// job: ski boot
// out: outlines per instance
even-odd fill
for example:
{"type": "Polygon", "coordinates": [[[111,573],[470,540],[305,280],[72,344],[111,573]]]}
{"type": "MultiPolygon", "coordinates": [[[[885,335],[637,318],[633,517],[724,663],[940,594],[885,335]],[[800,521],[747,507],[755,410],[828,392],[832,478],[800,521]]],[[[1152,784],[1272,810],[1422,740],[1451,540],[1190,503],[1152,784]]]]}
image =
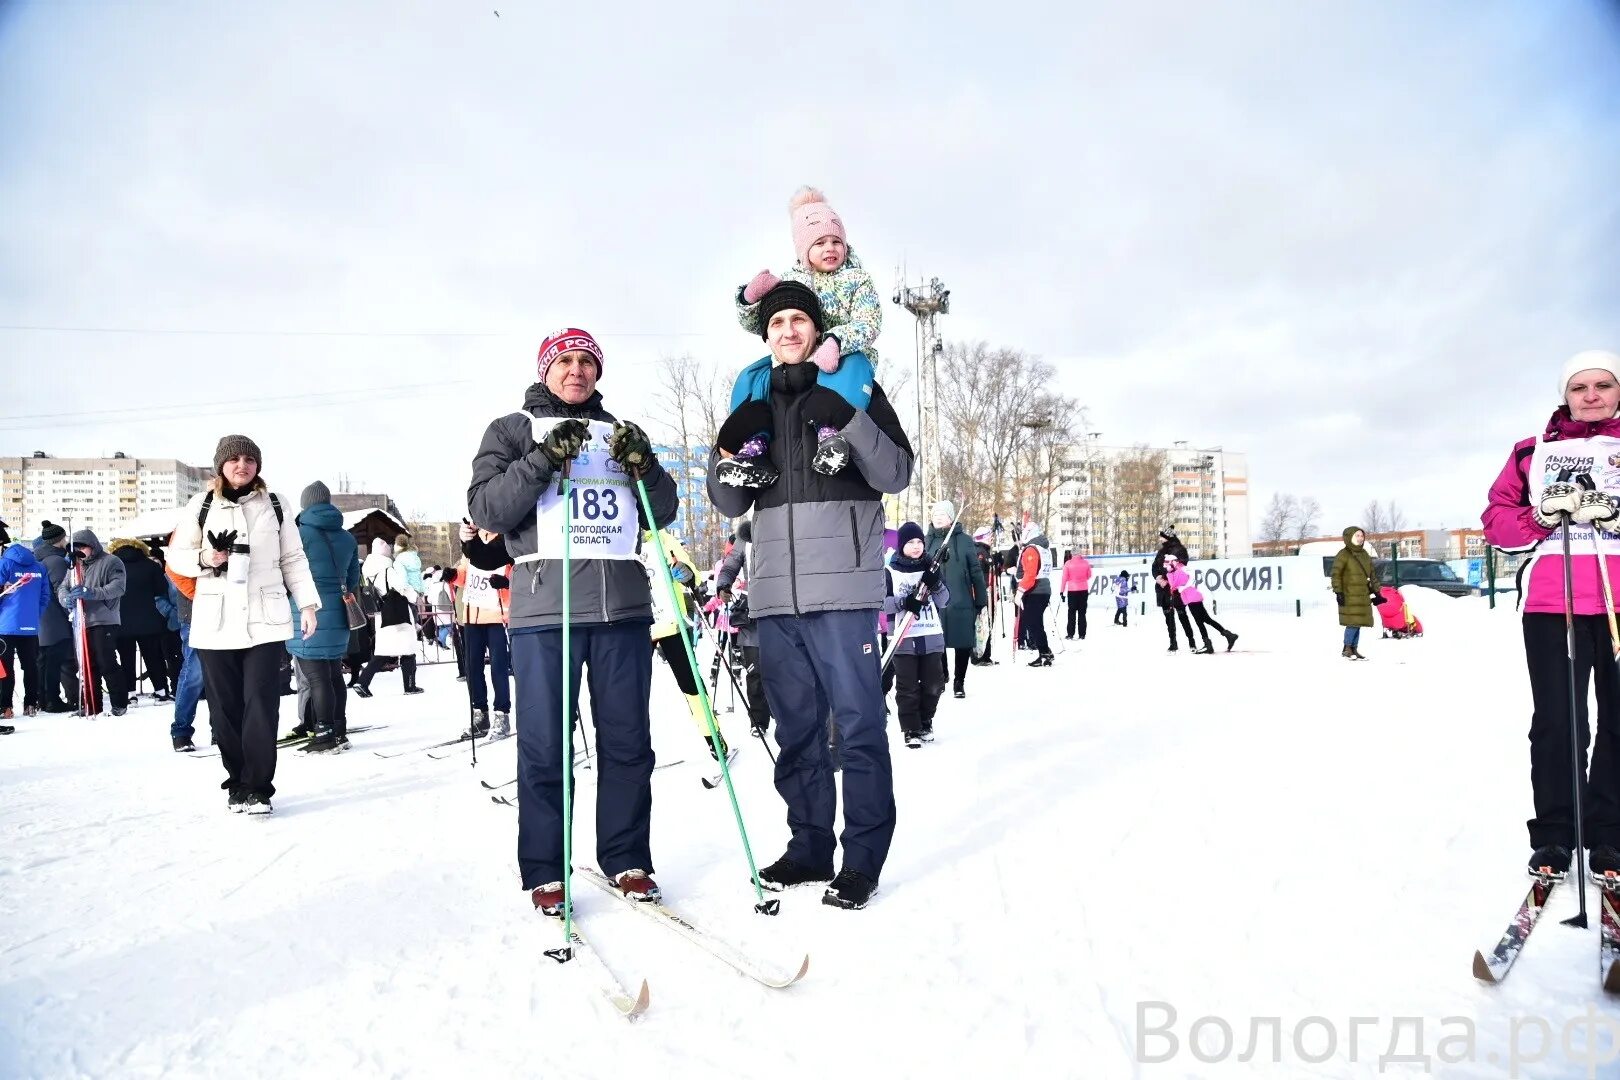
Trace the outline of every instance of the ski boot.
{"type": "Polygon", "coordinates": [[[541,915],[552,918],[561,918],[565,899],[563,884],[560,880],[537,887],[531,891],[531,897],[534,907],[541,915]]]}
{"type": "Polygon", "coordinates": [[[508,738],[511,734],[509,712],[497,710],[493,714],[493,721],[485,725],[487,732],[486,740],[492,742],[508,738]]]}
{"type": "Polygon", "coordinates": [[[464,738],[482,738],[488,735],[490,728],[490,724],[486,710],[476,708],[472,709],[472,717],[469,729],[463,733],[464,738]]]}
{"type": "Polygon", "coordinates": [[[639,869],[630,869],[617,876],[615,883],[620,891],[626,898],[639,903],[658,903],[661,899],[661,892],[655,882],[646,871],[639,869]]]}
{"type": "MultiPolygon", "coordinates": [[[[1532,851],[1527,868],[1529,873],[1534,876],[1551,874],[1560,876],[1568,872],[1571,862],[1571,850],[1561,845],[1544,845],[1532,851]]],[[[1594,849],[1592,853],[1595,864],[1598,849],[1594,849]]]]}
{"type": "Polygon", "coordinates": [[[834,874],[830,864],[825,869],[808,867],[793,860],[784,855],[771,865],[760,869],[758,874],[761,885],[767,890],[780,892],[789,887],[805,884],[828,882],[833,879],[834,874]]]}

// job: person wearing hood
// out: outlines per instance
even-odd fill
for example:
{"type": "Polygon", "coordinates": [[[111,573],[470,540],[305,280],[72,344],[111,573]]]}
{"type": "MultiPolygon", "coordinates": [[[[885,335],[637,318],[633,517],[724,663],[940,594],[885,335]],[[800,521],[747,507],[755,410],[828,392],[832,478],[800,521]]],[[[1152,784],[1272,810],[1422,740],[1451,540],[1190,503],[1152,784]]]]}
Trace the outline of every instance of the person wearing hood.
{"type": "Polygon", "coordinates": [[[883,612],[899,621],[903,612],[914,616],[904,638],[894,647],[893,664],[899,720],[906,747],[917,748],[933,740],[933,721],[946,679],[945,655],[946,637],[940,611],[950,605],[950,590],[944,579],[945,567],[930,560],[923,531],[916,522],[906,521],[898,531],[898,547],[886,569],[886,595],[883,612]]]}
{"type": "Polygon", "coordinates": [[[393,564],[403,577],[405,584],[420,597],[426,595],[427,589],[420,556],[408,534],[401,533],[395,540],[393,546],[393,564]]]}
{"type": "Polygon", "coordinates": [[[311,723],[310,739],[303,748],[308,753],[332,752],[347,747],[346,694],[341,665],[348,646],[349,628],[344,596],[359,588],[361,573],[357,541],[343,527],[342,513],[331,502],[330,489],[318,480],[302,490],[296,524],[320,603],[314,635],[289,639],[285,646],[298,668],[300,696],[309,698],[308,721],[301,710],[300,723],[311,723]]]}
{"type": "Polygon", "coordinates": [[[974,542],[957,521],[957,511],[952,502],[945,500],[935,503],[931,509],[930,527],[925,537],[926,553],[939,561],[945,586],[936,599],[945,654],[953,666],[953,693],[956,698],[965,698],[965,677],[975,643],[979,613],[988,605],[988,589],[974,542]]]}
{"type": "Polygon", "coordinates": [[[42,678],[39,669],[38,643],[47,608],[53,606],[47,573],[29,545],[11,541],[4,524],[0,521],[0,544],[5,548],[0,555],[0,653],[5,665],[5,675],[0,681],[0,718],[13,718],[14,690],[20,679],[24,687],[23,711],[25,716],[34,716],[40,711],[42,678]]]}
{"type": "Polygon", "coordinates": [[[227,773],[228,810],[253,814],[271,814],[277,756],[280,664],[287,653],[284,643],[296,634],[308,639],[315,634],[321,601],[296,527],[262,478],[262,455],[257,444],[244,435],[227,435],[219,441],[214,456],[215,478],[188,503],[179,520],[168,555],[168,569],[196,580],[189,642],[201,660],[213,734],[227,773]]]}
{"type": "MultiPolygon", "coordinates": [[[[400,565],[404,554],[416,555],[396,539],[393,549],[401,557],[389,558],[387,545],[379,538],[374,540],[362,572],[378,599],[377,606],[374,654],[354,690],[362,698],[372,698],[371,683],[389,659],[396,659],[401,674],[404,695],[415,695],[425,692],[416,684],[417,650],[416,606],[423,593],[411,585],[408,571],[400,565]]],[[[420,578],[420,560],[416,558],[417,580],[425,588],[420,578]]]]}
{"type": "Polygon", "coordinates": [[[1372,558],[1365,548],[1365,531],[1358,526],[1349,526],[1343,530],[1344,546],[1335,556],[1331,570],[1331,586],[1336,600],[1340,625],[1344,629],[1341,655],[1348,660],[1366,660],[1359,650],[1360,630],[1373,625],[1373,606],[1383,601],[1379,593],[1379,582],[1372,558]]]}
{"type": "Polygon", "coordinates": [[[170,700],[167,659],[163,650],[162,635],[166,627],[166,620],[159,607],[160,603],[167,605],[167,581],[163,572],[149,556],[150,547],[139,539],[116,538],[109,544],[108,551],[122,561],[125,569],[126,587],[120,602],[120,620],[117,643],[123,678],[133,697],[137,695],[139,680],[139,663],[144,663],[156,700],[170,700]]]}
{"type": "Polygon", "coordinates": [[[1566,360],[1558,379],[1558,406],[1540,434],[1518,441],[1491,487],[1482,520],[1486,542],[1506,551],[1534,554],[1523,574],[1522,632],[1533,706],[1529,735],[1534,816],[1527,823],[1532,852],[1528,869],[1566,873],[1576,857],[1570,718],[1572,669],[1581,774],[1586,783],[1583,815],[1588,868],[1594,876],[1620,872],[1620,669],[1614,664],[1599,557],[1606,562],[1609,581],[1620,577],[1620,353],[1590,349],[1566,360]],[[1590,756],[1589,682],[1594,684],[1598,718],[1590,756]],[[1571,560],[1564,566],[1562,532],[1567,529],[1571,560]],[[1566,602],[1573,615],[1573,626],[1566,626],[1566,602]],[[1565,574],[1573,587],[1566,597],[1565,574]]]}
{"type": "Polygon", "coordinates": [[[569,691],[577,700],[582,670],[588,668],[591,710],[597,731],[596,854],[599,869],[631,900],[648,903],[659,898],[651,852],[651,776],[655,761],[650,735],[652,593],[638,553],[642,530],[670,526],[680,509],[677,489],[639,425],[617,419],[605,409],[597,387],[605,360],[599,343],[585,330],[566,327],[543,340],[536,360],[538,380],[527,388],[522,407],[490,422],[474,457],[467,501],[471,523],[500,537],[513,562],[509,611],[511,660],[516,686],[519,826],[517,852],[522,884],[537,911],[549,917],[563,915],[563,768],[573,768],[563,750],[562,629],[566,620],[570,635],[569,691]],[[569,610],[563,608],[564,555],[569,559],[569,610]],[[652,520],[638,497],[635,475],[645,484],[652,520]],[[565,465],[574,483],[562,480],[565,465]]]}
{"type": "Polygon", "coordinates": [[[41,679],[41,709],[47,713],[73,712],[78,695],[78,663],[68,614],[57,598],[59,589],[70,574],[66,552],[68,541],[66,530],[46,519],[42,523],[41,538],[34,544],[33,553],[47,575],[47,598],[40,622],[38,668],[41,679]]]}
{"type": "Polygon", "coordinates": [[[1116,603],[1116,610],[1114,620],[1114,624],[1128,629],[1128,614],[1129,596],[1135,591],[1127,571],[1121,570],[1112,581],[1112,589],[1116,603]]]}
{"type": "Polygon", "coordinates": [[[107,553],[93,531],[86,529],[73,533],[71,558],[77,566],[77,574],[66,577],[57,592],[57,599],[76,621],[81,603],[89,649],[88,666],[82,695],[86,715],[99,715],[102,703],[98,684],[104,684],[114,717],[125,715],[128,705],[128,689],[123,679],[116,647],[116,637],[120,621],[121,598],[126,585],[123,561],[107,553]]]}

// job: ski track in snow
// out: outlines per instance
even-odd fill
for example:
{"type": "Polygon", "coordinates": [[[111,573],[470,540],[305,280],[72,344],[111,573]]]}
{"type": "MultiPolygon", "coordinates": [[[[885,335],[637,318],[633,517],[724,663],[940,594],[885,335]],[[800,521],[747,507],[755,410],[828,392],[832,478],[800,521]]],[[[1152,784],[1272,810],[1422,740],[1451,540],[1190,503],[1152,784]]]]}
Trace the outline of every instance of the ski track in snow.
{"type": "MultiPolygon", "coordinates": [[[[1505,1077],[1509,1018],[1536,1013],[1557,1027],[1592,1006],[1620,1023],[1597,984],[1596,893],[1588,932],[1558,926],[1576,907],[1574,888],[1561,888],[1511,976],[1496,988],[1470,978],[1472,951],[1493,945],[1525,890],[1528,694],[1515,614],[1412,592],[1429,635],[1407,643],[1364,637],[1365,665],[1341,661],[1332,617],[1220,612],[1251,652],[1166,655],[1160,622],[1150,616],[1123,630],[1101,619],[1047,671],[1006,664],[970,669],[966,701],[942,700],[934,745],[908,751],[890,726],[900,824],[877,898],[858,914],[823,907],[819,887],[788,891],[779,918],[759,916],[725,793],[700,787],[707,759],[670,675],[655,662],[654,742],[660,758],[688,763],[655,773],[653,842],[660,884],[675,908],[789,971],[809,951],[810,975],[788,991],[765,990],[587,886],[575,891],[587,935],[626,984],[651,983],[651,1010],[632,1024],[612,1013],[578,968],[545,959],[561,930],[534,916],[513,872],[516,815],[476,782],[512,778],[516,739],[445,759],[374,757],[448,738],[466,718],[465,689],[447,665],[422,668],[423,696],[406,700],[384,679],[371,700],[350,699],[351,723],[388,723],[339,757],[281,751],[273,817],[227,814],[218,762],[187,761],[168,750],[166,707],[115,719],[23,718],[0,744],[0,1071],[7,1077],[622,1076],[627,1059],[686,1075],[822,1076],[844,1067],[868,1076],[1374,1077],[1396,1016],[1423,1016],[1431,1052],[1448,1016],[1478,1024],[1478,1063],[1434,1066],[1442,1077],[1505,1077]],[[1165,1065],[1134,1062],[1138,1004],[1172,1003],[1182,1053],[1165,1065]],[[1310,1065],[1291,1053],[1292,1026],[1316,1014],[1334,1021],[1341,1035],[1335,1057],[1310,1065]],[[1203,1064],[1184,1045],[1193,1019],[1222,1016],[1238,1038],[1228,1061],[1203,1064]],[[1238,1063],[1253,1015],[1283,1018],[1283,1057],[1238,1063]],[[1350,1060],[1348,1017],[1380,1016],[1350,1060]]],[[[787,832],[766,759],[739,710],[720,719],[741,752],[733,771],[759,865],[779,855],[787,832]]],[[[575,859],[594,864],[594,771],[580,773],[575,859]]],[[[1521,1076],[1585,1076],[1555,1053],[1521,1076]]],[[[1386,1063],[1386,1076],[1422,1071],[1386,1063]]]]}

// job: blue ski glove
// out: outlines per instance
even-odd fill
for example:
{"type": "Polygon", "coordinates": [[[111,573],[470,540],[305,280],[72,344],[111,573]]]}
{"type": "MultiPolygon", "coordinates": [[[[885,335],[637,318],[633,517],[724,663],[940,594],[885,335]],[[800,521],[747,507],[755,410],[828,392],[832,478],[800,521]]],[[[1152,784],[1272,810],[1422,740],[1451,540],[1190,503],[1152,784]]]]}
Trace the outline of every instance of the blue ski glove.
{"type": "Polygon", "coordinates": [[[91,597],[91,593],[89,588],[81,585],[70,588],[66,594],[66,597],[69,603],[76,603],[91,597]]]}

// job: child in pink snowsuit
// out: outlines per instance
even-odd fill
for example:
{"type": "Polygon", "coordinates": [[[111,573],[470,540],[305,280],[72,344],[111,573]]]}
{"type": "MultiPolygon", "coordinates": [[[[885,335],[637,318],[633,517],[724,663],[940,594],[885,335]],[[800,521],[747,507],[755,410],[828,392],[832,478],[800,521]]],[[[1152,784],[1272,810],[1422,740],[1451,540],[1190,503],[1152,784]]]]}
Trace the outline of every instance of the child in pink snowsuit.
{"type": "Polygon", "coordinates": [[[1202,594],[1193,583],[1191,576],[1183,565],[1172,555],[1166,559],[1167,581],[1170,588],[1182,601],[1193,617],[1203,640],[1203,647],[1193,650],[1197,654],[1208,654],[1214,652],[1208,629],[1212,627],[1226,639],[1228,652],[1230,652],[1239,636],[1228,631],[1209,614],[1205,607],[1202,594]]]}

